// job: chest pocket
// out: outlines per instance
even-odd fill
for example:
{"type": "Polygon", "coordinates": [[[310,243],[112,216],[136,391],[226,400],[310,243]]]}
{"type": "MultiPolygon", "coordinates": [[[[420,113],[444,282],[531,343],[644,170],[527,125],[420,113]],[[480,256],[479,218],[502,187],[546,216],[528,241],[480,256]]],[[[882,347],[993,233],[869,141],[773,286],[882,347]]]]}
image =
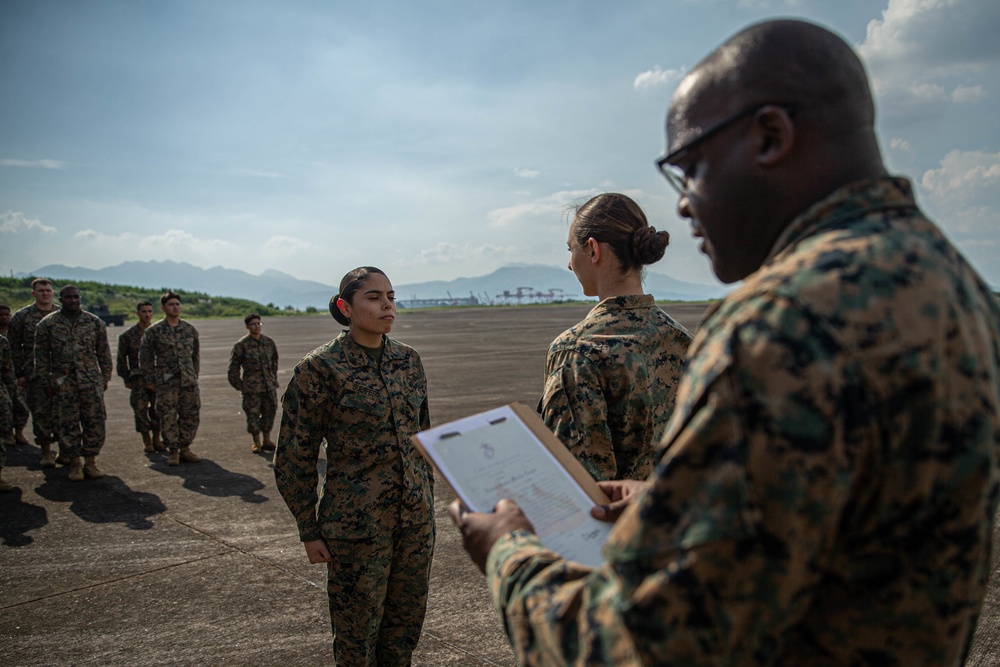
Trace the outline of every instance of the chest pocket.
{"type": "Polygon", "coordinates": [[[376,394],[358,393],[348,393],[341,397],[340,404],[342,421],[348,425],[361,425],[367,422],[375,428],[379,427],[388,417],[390,406],[385,397],[376,394]]]}

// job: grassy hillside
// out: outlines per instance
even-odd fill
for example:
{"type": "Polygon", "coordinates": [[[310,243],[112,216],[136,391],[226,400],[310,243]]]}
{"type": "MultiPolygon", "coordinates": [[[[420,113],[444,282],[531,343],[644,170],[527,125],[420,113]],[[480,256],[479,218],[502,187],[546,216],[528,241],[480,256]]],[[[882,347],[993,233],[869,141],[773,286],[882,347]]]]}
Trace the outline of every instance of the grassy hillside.
{"type": "MultiPolygon", "coordinates": [[[[154,305],[154,319],[158,319],[160,314],[159,297],[167,288],[154,290],[132,286],[116,285],[87,281],[53,280],[57,292],[65,284],[72,284],[80,289],[84,307],[87,311],[97,305],[106,305],[112,314],[125,314],[128,320],[135,320],[135,309],[137,302],[145,300],[154,305]]],[[[205,318],[242,317],[251,312],[256,312],[263,316],[297,315],[303,312],[290,307],[280,308],[272,304],[264,305],[245,299],[213,296],[203,293],[174,289],[181,297],[183,306],[182,313],[183,318],[205,318]]],[[[0,278],[0,303],[6,303],[14,310],[33,302],[30,292],[31,278],[0,278]]],[[[313,307],[305,312],[316,312],[313,307]]]]}

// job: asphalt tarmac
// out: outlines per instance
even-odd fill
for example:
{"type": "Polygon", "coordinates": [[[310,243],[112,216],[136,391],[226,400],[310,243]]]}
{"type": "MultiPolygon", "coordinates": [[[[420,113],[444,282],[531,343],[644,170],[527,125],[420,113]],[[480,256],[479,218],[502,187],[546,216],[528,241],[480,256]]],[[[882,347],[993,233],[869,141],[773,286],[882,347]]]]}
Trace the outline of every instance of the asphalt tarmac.
{"type": "MultiPolygon", "coordinates": [[[[127,391],[116,374],[106,395],[108,438],[99,460],[105,479],[78,483],[68,482],[66,468],[42,470],[34,444],[10,450],[3,478],[20,488],[0,496],[0,665],[301,665],[333,664],[323,565],[308,564],[292,518],[275,488],[269,455],[252,454],[237,392],[225,381],[229,350],[245,330],[241,320],[193,320],[201,335],[201,426],[192,448],[204,461],[170,468],[162,454],[145,454],[133,424],[127,391]]],[[[419,350],[428,376],[432,423],[439,424],[517,400],[534,407],[542,387],[545,348],[556,335],[585,316],[589,305],[455,309],[401,312],[391,335],[419,350]]],[[[516,666],[482,576],[466,556],[446,509],[454,496],[440,477],[436,485],[437,534],[427,615],[414,666],[516,666]]],[[[338,334],[340,327],[328,315],[264,319],[264,332],[276,340],[280,356],[279,383],[286,384],[295,363],[306,353],[338,334]]],[[[968,665],[1000,665],[1000,590],[992,586],[968,665]]],[[[694,331],[704,309],[704,304],[665,305],[664,309],[694,331]]],[[[1000,579],[1000,549],[994,548],[993,581],[1000,579]]],[[[122,327],[108,329],[113,353],[122,327]]]]}

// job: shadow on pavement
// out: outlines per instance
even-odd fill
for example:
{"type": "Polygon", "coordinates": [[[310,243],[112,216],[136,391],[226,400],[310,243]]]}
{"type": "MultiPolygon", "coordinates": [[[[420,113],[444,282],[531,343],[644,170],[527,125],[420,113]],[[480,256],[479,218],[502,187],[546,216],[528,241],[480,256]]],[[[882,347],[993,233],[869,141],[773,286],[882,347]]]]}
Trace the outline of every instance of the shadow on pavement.
{"type": "Polygon", "coordinates": [[[68,468],[44,469],[44,482],[34,489],[38,495],[50,501],[70,504],[69,509],[81,519],[91,523],[120,523],[131,530],[147,530],[154,527],[150,517],[164,513],[167,508],[156,494],[134,491],[120,478],[108,475],[98,480],[87,480],[83,482],[72,482],[67,479],[68,468]]]}
{"type": "Polygon", "coordinates": [[[150,469],[168,475],[181,477],[184,481],[184,488],[207,496],[220,497],[236,496],[248,503],[258,504],[268,502],[268,498],[260,493],[265,488],[264,484],[252,476],[229,471],[210,460],[203,458],[197,463],[188,463],[182,462],[180,466],[168,466],[165,459],[152,461],[150,469]]]}
{"type": "Polygon", "coordinates": [[[21,547],[29,545],[34,542],[34,538],[26,533],[30,531],[40,529],[48,524],[47,510],[41,506],[22,501],[23,491],[16,487],[14,491],[0,495],[0,515],[3,519],[0,523],[0,539],[5,546],[14,547],[21,547]]]}

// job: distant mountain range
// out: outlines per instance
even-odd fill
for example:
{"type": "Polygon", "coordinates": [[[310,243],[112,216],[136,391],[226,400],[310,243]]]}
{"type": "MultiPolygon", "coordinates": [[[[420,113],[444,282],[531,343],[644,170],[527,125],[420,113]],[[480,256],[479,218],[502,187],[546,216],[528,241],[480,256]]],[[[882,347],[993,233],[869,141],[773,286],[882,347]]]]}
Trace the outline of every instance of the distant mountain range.
{"type": "MultiPolygon", "coordinates": [[[[337,287],[313,281],[302,280],[271,268],[257,276],[241,270],[218,267],[203,269],[184,262],[166,261],[132,261],[97,270],[56,264],[41,267],[28,275],[44,276],[59,280],[84,280],[149,288],[153,292],[168,288],[202,292],[212,295],[244,298],[281,307],[290,305],[301,310],[311,305],[324,311],[337,287]]],[[[510,264],[484,276],[457,278],[453,280],[395,285],[397,300],[405,306],[408,300],[439,300],[475,298],[479,303],[526,303],[563,298],[580,300],[585,298],[574,275],[565,268],[531,264],[510,264]]],[[[700,301],[722,297],[728,290],[725,286],[688,283],[649,270],[644,288],[658,299],[690,301],[700,301]]]]}

